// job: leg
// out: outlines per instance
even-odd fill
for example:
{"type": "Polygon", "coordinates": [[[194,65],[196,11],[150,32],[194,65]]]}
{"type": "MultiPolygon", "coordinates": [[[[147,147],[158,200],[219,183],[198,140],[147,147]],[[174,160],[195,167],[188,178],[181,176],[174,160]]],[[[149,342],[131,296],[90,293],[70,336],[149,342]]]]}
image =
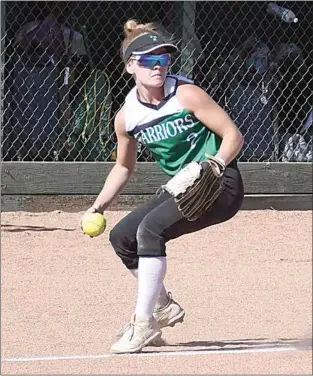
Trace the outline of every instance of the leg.
{"type": "MultiPolygon", "coordinates": [[[[158,309],[160,309],[166,306],[169,302],[169,297],[165,287],[163,283],[161,289],[155,308],[158,309]]],[[[130,271],[133,276],[138,280],[138,268],[136,269],[131,269],[130,271]]],[[[170,299],[174,302],[171,298],[170,299]]]]}
{"type": "MultiPolygon", "coordinates": [[[[168,199],[168,195],[163,194],[155,196],[150,200],[137,208],[124,218],[114,227],[110,233],[110,241],[116,253],[120,258],[123,263],[130,271],[135,278],[138,279],[138,266],[137,243],[136,235],[139,225],[144,217],[153,209],[168,199]]],[[[162,284],[160,293],[157,301],[156,308],[164,307],[168,302],[168,294],[163,284],[162,284]]]]}
{"type": "MultiPolygon", "coordinates": [[[[156,335],[157,331],[153,319],[153,313],[157,299],[166,271],[166,254],[165,245],[168,240],[176,238],[184,234],[197,231],[209,226],[226,221],[235,215],[240,208],[243,198],[243,186],[240,174],[238,170],[233,168],[228,168],[225,173],[224,182],[224,188],[220,196],[208,211],[202,217],[195,221],[191,222],[182,217],[173,198],[168,195],[168,199],[159,205],[146,215],[138,227],[137,236],[137,244],[139,259],[139,266],[138,275],[139,281],[138,292],[138,296],[136,308],[136,319],[139,323],[134,335],[130,337],[126,334],[113,346],[113,350],[117,352],[128,352],[139,351],[150,342],[145,339],[151,335],[156,335]]],[[[136,329],[136,321],[133,324],[136,329]]]]}
{"type": "Polygon", "coordinates": [[[154,309],[158,290],[165,275],[166,265],[166,242],[182,235],[200,230],[209,226],[223,222],[234,216],[240,208],[243,200],[244,193],[242,180],[239,171],[235,168],[227,168],[225,172],[223,190],[220,196],[206,213],[196,221],[191,222],[183,218],[172,196],[147,214],[138,227],[137,237],[139,261],[139,281],[138,298],[136,312],[137,316],[147,318],[151,316],[154,309]]]}
{"type": "MultiPolygon", "coordinates": [[[[137,270],[138,266],[137,244],[137,240],[136,236],[138,228],[144,217],[155,208],[168,199],[166,195],[163,194],[159,196],[155,196],[151,199],[138,207],[120,221],[110,232],[109,239],[113,248],[127,269],[132,270],[137,270]]],[[[137,273],[133,273],[135,277],[137,273]]]]}

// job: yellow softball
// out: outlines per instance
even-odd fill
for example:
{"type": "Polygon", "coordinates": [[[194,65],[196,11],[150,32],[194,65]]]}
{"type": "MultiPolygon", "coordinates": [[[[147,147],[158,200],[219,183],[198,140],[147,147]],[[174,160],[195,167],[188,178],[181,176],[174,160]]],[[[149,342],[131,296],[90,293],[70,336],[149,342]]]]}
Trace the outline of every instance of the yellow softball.
{"type": "Polygon", "coordinates": [[[87,213],[83,215],[82,220],[82,229],[84,233],[92,237],[94,237],[98,236],[103,233],[106,227],[106,220],[104,216],[102,214],[98,213],[87,213]]]}

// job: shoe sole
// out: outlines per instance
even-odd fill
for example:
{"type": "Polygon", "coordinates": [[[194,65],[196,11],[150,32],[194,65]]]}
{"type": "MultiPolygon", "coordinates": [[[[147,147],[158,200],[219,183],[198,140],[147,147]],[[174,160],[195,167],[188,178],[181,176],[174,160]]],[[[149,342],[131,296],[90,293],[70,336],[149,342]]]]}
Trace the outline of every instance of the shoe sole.
{"type": "Polygon", "coordinates": [[[120,354],[127,353],[136,353],[141,352],[142,349],[147,346],[154,341],[156,341],[161,338],[162,333],[161,332],[157,332],[143,342],[143,344],[142,344],[136,348],[129,350],[124,351],[116,350],[111,350],[112,353],[120,354]]]}
{"type": "Polygon", "coordinates": [[[183,309],[179,314],[171,319],[166,325],[162,326],[160,324],[160,329],[167,327],[173,327],[178,323],[182,323],[184,320],[185,315],[185,311],[183,309]]]}

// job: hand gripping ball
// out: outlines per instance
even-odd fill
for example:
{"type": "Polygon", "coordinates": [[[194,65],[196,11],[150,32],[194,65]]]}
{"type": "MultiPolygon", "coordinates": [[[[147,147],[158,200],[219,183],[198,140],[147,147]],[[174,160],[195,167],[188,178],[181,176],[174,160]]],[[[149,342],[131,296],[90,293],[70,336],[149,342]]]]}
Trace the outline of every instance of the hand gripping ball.
{"type": "Polygon", "coordinates": [[[106,220],[104,216],[102,214],[98,213],[87,213],[83,215],[82,222],[82,229],[84,233],[92,237],[94,237],[98,236],[102,233],[103,233],[106,227],[106,220]]]}

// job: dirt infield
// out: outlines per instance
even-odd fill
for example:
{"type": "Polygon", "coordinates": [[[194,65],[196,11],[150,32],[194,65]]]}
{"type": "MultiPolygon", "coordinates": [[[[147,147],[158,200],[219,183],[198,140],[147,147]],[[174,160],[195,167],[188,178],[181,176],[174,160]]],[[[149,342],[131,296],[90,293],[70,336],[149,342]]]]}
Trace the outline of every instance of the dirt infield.
{"type": "Polygon", "coordinates": [[[108,227],[106,233],[92,240],[78,230],[78,222],[82,213],[53,212],[49,213],[2,213],[1,225],[2,259],[2,374],[220,374],[311,374],[312,366],[311,336],[312,324],[312,212],[242,211],[229,222],[185,236],[168,244],[168,271],[165,283],[167,287],[186,310],[185,322],[172,328],[163,329],[163,336],[167,343],[160,347],[148,347],[139,355],[111,356],[108,350],[121,326],[127,322],[135,306],[136,290],[135,280],[120,263],[108,241],[109,230],[127,212],[107,212],[108,227]]]}

